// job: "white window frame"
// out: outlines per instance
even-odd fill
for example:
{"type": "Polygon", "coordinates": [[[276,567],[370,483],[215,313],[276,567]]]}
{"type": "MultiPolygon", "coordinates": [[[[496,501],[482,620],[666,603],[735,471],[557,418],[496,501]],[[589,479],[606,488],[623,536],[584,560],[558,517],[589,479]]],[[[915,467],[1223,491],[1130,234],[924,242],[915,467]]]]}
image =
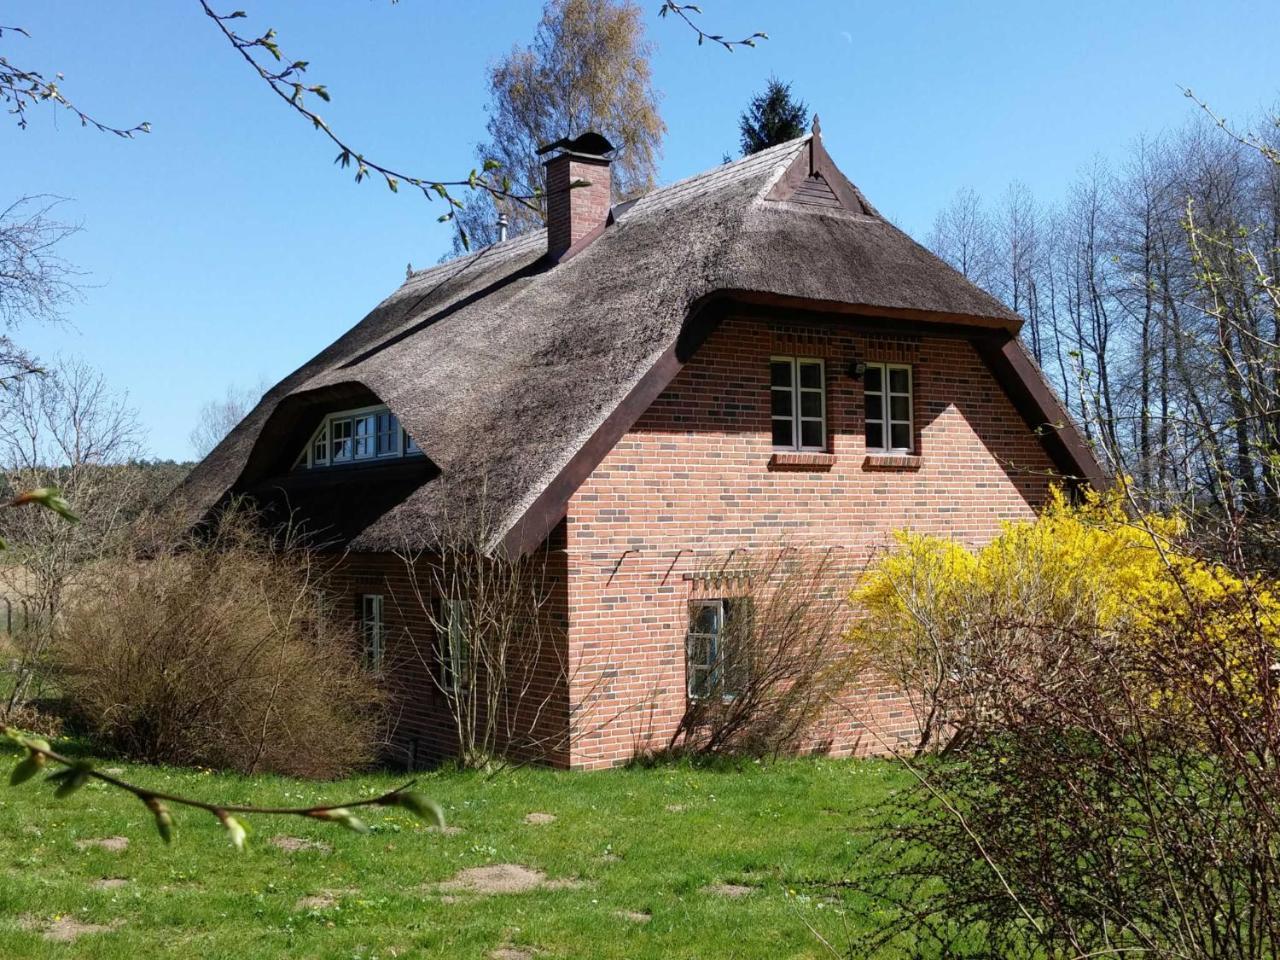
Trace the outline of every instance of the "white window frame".
{"type": "Polygon", "coordinates": [[[360,622],[364,662],[369,669],[380,672],[383,664],[386,632],[384,616],[384,598],[382,594],[360,594],[360,622]]]}
{"type": "Polygon", "coordinates": [[[881,388],[878,392],[867,389],[867,379],[864,371],[864,441],[866,441],[866,425],[875,423],[881,425],[881,446],[866,445],[867,452],[875,454],[914,454],[914,387],[912,366],[905,364],[881,363],[868,363],[867,372],[875,369],[879,371],[881,388]],[[890,375],[892,371],[905,371],[907,378],[907,392],[891,390],[890,375]],[[896,397],[905,397],[907,401],[907,419],[893,418],[891,412],[892,400],[896,397]],[[907,446],[894,446],[892,442],[892,429],[893,425],[906,425],[908,441],[907,446]],[[865,399],[869,396],[879,396],[881,400],[881,418],[870,417],[865,399]]]}
{"type": "MultiPolygon", "coordinates": [[[[686,634],[686,687],[688,698],[695,701],[709,699],[717,688],[721,690],[721,700],[731,701],[741,693],[741,689],[727,689],[723,674],[726,667],[723,643],[732,609],[735,604],[746,604],[751,602],[745,598],[726,597],[689,600],[688,609],[688,624],[686,634]],[[698,612],[707,609],[715,611],[715,632],[709,634],[694,629],[699,620],[698,612]],[[705,638],[710,661],[697,663],[692,656],[695,638],[705,638]]],[[[748,679],[745,672],[740,681],[745,684],[748,679]]],[[[744,671],[748,669],[745,663],[737,665],[744,671]]]]}
{"type": "Polygon", "coordinates": [[[357,463],[377,462],[421,455],[421,451],[395,415],[383,404],[339,411],[327,414],[313,433],[295,466],[305,469],[357,463]],[[346,442],[347,451],[339,456],[335,449],[335,445],[346,442]],[[384,440],[390,441],[379,449],[384,440]]]}
{"type": "Polygon", "coordinates": [[[821,358],[790,356],[771,356],[770,361],[770,416],[771,442],[775,450],[827,452],[828,440],[825,397],[826,393],[825,362],[821,358]],[[772,399],[775,392],[787,392],[791,398],[791,416],[774,415],[772,411],[772,399]],[[775,421],[791,421],[791,444],[783,445],[773,442],[772,431],[775,421]],[[818,393],[820,402],[820,415],[816,417],[804,415],[802,411],[802,395],[806,393],[818,393]],[[790,386],[774,386],[772,372],[773,364],[786,363],[790,365],[790,386]],[[803,432],[802,425],[806,422],[819,424],[822,441],[819,445],[807,445],[803,443],[803,432]],[[800,368],[812,365],[819,370],[819,387],[801,387],[800,368]]]}

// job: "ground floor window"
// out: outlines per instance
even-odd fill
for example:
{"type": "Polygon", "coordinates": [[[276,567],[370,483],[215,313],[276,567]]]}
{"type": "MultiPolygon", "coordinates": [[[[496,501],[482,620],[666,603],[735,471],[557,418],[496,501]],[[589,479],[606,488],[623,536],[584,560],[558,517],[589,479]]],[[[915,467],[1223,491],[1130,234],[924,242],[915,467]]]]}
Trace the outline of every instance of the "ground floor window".
{"type": "Polygon", "coordinates": [[[471,658],[470,641],[467,623],[467,607],[461,599],[445,599],[439,602],[439,644],[440,682],[445,690],[453,691],[467,686],[471,679],[471,658]]]}
{"type": "Polygon", "coordinates": [[[744,598],[721,598],[690,601],[689,624],[686,642],[688,695],[692,700],[718,696],[730,698],[743,693],[747,678],[749,652],[751,601],[744,598]]]}
{"type": "Polygon", "coordinates": [[[383,661],[385,641],[385,627],[383,615],[384,599],[381,594],[362,594],[360,598],[360,625],[363,644],[363,656],[366,666],[373,670],[381,670],[383,661]]]}

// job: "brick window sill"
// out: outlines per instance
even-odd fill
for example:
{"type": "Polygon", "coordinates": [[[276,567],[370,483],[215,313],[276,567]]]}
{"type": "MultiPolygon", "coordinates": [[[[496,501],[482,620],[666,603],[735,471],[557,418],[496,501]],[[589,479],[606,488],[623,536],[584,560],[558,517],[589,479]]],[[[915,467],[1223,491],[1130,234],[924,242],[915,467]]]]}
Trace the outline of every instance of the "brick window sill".
{"type": "Polygon", "coordinates": [[[922,458],[918,455],[884,454],[868,454],[863,463],[863,469],[871,471],[915,471],[920,469],[922,464],[922,458]]]}
{"type": "Polygon", "coordinates": [[[835,455],[828,453],[804,451],[777,451],[772,454],[769,463],[769,470],[774,471],[788,471],[821,472],[829,471],[836,462],[835,455]]]}

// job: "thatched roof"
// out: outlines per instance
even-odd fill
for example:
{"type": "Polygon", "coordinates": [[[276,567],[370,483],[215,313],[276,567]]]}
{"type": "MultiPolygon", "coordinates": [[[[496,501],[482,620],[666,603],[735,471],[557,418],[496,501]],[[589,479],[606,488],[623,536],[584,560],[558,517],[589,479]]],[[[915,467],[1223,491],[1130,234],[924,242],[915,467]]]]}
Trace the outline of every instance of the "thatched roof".
{"type": "Polygon", "coordinates": [[[180,493],[198,516],[235,491],[271,492],[306,516],[309,504],[347,504],[333,532],[354,550],[381,550],[425,544],[459,491],[482,491],[499,539],[509,535],[525,546],[543,536],[584,469],[582,451],[604,431],[629,426],[623,413],[643,383],[649,391],[694,311],[716,294],[779,298],[817,308],[946,321],[993,329],[1006,342],[1022,322],[998,301],[975,287],[876,213],[827,157],[818,137],[811,135],[724,165],[615,208],[608,227],[554,263],[546,255],[546,231],[536,231],[415,274],[342,337],[269,391],[254,410],[196,467],[180,493]],[[427,464],[406,462],[374,490],[361,479],[358,503],[346,485],[361,468],[331,468],[302,479],[288,468],[325,411],[365,402],[386,402],[428,457],[427,464]],[[530,508],[537,504],[540,520],[529,523],[530,508]]]}

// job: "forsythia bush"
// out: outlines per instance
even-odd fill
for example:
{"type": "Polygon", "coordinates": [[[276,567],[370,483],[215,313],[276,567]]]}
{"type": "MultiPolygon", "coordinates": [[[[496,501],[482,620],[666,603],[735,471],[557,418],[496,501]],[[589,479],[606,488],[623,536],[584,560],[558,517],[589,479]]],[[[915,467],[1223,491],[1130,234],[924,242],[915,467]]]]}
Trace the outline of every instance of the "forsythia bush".
{"type": "MultiPolygon", "coordinates": [[[[1130,516],[1121,487],[1106,493],[1089,493],[1082,504],[1073,505],[1057,490],[1036,521],[1007,523],[999,537],[975,551],[950,540],[903,531],[897,535],[899,549],[884,556],[866,573],[851,598],[863,612],[849,632],[852,644],[869,654],[886,674],[914,695],[925,744],[935,741],[943,725],[954,731],[966,711],[980,708],[983,698],[1016,691],[1016,681],[993,690],[990,673],[1000,667],[1007,682],[1025,670],[1043,670],[1078,638],[1086,635],[1094,652],[1100,643],[1158,645],[1169,635],[1191,636],[1217,650],[1224,668],[1212,681],[1247,697],[1258,697],[1259,672],[1272,666],[1259,660],[1253,640],[1260,634],[1280,654],[1280,604],[1271,583],[1241,577],[1218,565],[1193,557],[1179,546],[1185,526],[1177,519],[1152,515],[1130,516]],[[1252,642],[1236,644],[1246,634],[1252,642]]],[[[1150,697],[1176,697],[1166,675],[1150,697]]]]}

